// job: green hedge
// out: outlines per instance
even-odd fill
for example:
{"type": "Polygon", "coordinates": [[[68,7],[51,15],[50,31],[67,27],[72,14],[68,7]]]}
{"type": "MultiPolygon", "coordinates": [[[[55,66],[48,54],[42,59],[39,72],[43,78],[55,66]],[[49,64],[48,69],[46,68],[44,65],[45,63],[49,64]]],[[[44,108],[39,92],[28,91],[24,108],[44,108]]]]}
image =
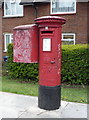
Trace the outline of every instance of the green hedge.
{"type": "Polygon", "coordinates": [[[66,82],[72,84],[87,84],[89,77],[89,73],[88,75],[89,71],[89,63],[88,65],[89,57],[89,52],[88,45],[84,44],[78,44],[76,45],[66,45],[62,46],[62,82],[66,82]]]}
{"type": "MultiPolygon", "coordinates": [[[[63,83],[74,84],[87,84],[88,78],[89,78],[88,74],[89,70],[88,71],[89,65],[88,63],[87,63],[89,59],[89,50],[86,44],[84,46],[84,44],[82,45],[63,45],[62,48],[62,81],[63,83]]],[[[11,44],[9,44],[8,49],[8,56],[9,56],[8,60],[8,64],[9,76],[13,77],[14,78],[19,78],[23,80],[24,81],[30,81],[30,80],[34,81],[38,81],[38,64],[30,63],[32,64],[24,63],[14,63],[13,60],[13,45],[11,44]]]]}
{"type": "Polygon", "coordinates": [[[11,44],[8,45],[8,49],[7,53],[9,57],[8,60],[8,66],[9,76],[12,78],[20,78],[20,80],[27,82],[32,81],[30,80],[34,81],[38,81],[38,65],[37,63],[33,64],[35,63],[27,64],[29,63],[19,63],[13,62],[13,45],[11,44]]]}

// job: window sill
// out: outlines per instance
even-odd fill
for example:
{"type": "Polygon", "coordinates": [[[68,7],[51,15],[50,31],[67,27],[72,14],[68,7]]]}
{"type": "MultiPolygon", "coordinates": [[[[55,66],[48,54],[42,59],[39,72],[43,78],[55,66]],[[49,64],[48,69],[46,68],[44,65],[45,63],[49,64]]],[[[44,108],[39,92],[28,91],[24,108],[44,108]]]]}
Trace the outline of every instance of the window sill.
{"type": "Polygon", "coordinates": [[[6,51],[8,50],[3,50],[4,53],[8,52],[6,51]]]}
{"type": "Polygon", "coordinates": [[[19,16],[17,15],[13,16],[9,15],[11,16],[3,16],[3,18],[20,18],[25,16],[23,15],[19,16]]]}
{"type": "Polygon", "coordinates": [[[74,40],[65,40],[67,39],[61,41],[70,41],[68,42],[73,41],[74,43],[74,40]]]}
{"type": "Polygon", "coordinates": [[[50,13],[50,15],[76,15],[76,13],[50,13]]]}

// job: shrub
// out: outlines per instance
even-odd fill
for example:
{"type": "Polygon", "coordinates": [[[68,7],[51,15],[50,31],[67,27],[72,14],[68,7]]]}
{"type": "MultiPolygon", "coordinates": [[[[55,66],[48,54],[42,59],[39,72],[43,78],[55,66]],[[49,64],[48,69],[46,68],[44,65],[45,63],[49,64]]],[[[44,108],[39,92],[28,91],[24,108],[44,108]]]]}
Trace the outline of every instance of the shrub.
{"type": "Polygon", "coordinates": [[[19,63],[13,62],[13,44],[9,44],[8,47],[8,56],[9,56],[8,60],[8,64],[9,76],[13,78],[20,78],[20,81],[22,79],[24,81],[28,81],[29,83],[30,80],[35,81],[39,80],[38,79],[38,65],[36,62],[35,64],[33,63],[30,64],[26,63],[19,63]]]}
{"type": "Polygon", "coordinates": [[[79,44],[76,45],[63,45],[62,48],[62,80],[63,84],[64,82],[72,84],[87,84],[88,78],[89,80],[89,74],[88,76],[89,71],[88,67],[89,68],[88,60],[89,62],[89,52],[88,45],[84,44],[86,45],[82,44],[81,45],[79,44]]]}
{"type": "MultiPolygon", "coordinates": [[[[84,45],[80,44],[82,45],[77,44],[79,45],[63,45],[62,48],[62,73],[61,71],[62,75],[61,74],[62,78],[62,83],[75,84],[87,84],[87,83],[89,76],[88,74],[89,70],[88,71],[89,66],[88,62],[89,58],[89,51],[88,46],[83,44],[84,45]]],[[[19,78],[23,80],[24,81],[30,81],[30,80],[34,81],[38,81],[38,64],[30,63],[32,64],[24,63],[14,63],[13,60],[13,45],[11,44],[9,44],[8,49],[8,56],[9,56],[8,60],[8,64],[9,76],[13,77],[14,78],[19,78]]]]}

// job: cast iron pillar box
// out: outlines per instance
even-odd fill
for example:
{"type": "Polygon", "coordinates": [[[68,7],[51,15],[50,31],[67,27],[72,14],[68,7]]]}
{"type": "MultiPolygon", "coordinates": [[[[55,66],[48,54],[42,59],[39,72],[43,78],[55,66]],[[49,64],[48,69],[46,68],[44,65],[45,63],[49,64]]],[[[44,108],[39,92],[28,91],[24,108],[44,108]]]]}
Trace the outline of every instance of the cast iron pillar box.
{"type": "Polygon", "coordinates": [[[38,61],[38,29],[37,25],[33,24],[29,24],[31,25],[23,25],[15,27],[13,30],[14,43],[13,56],[14,59],[13,60],[14,62],[29,63],[37,63],[38,61]]]}
{"type": "Polygon", "coordinates": [[[39,28],[39,91],[38,102],[38,106],[43,109],[49,110],[53,110],[58,109],[60,105],[61,95],[61,38],[62,28],[62,24],[65,24],[66,20],[64,18],[52,16],[46,16],[38,18],[35,21],[39,28]]]}

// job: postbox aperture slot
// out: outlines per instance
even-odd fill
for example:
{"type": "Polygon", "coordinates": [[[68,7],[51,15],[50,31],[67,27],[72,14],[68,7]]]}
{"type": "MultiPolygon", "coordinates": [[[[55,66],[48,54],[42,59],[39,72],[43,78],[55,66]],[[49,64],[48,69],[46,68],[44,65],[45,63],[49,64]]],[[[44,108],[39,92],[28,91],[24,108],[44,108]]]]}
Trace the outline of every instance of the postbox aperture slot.
{"type": "Polygon", "coordinates": [[[53,31],[41,31],[41,34],[53,34],[53,31]]]}
{"type": "Polygon", "coordinates": [[[51,51],[51,38],[43,38],[43,51],[51,51]]]}

